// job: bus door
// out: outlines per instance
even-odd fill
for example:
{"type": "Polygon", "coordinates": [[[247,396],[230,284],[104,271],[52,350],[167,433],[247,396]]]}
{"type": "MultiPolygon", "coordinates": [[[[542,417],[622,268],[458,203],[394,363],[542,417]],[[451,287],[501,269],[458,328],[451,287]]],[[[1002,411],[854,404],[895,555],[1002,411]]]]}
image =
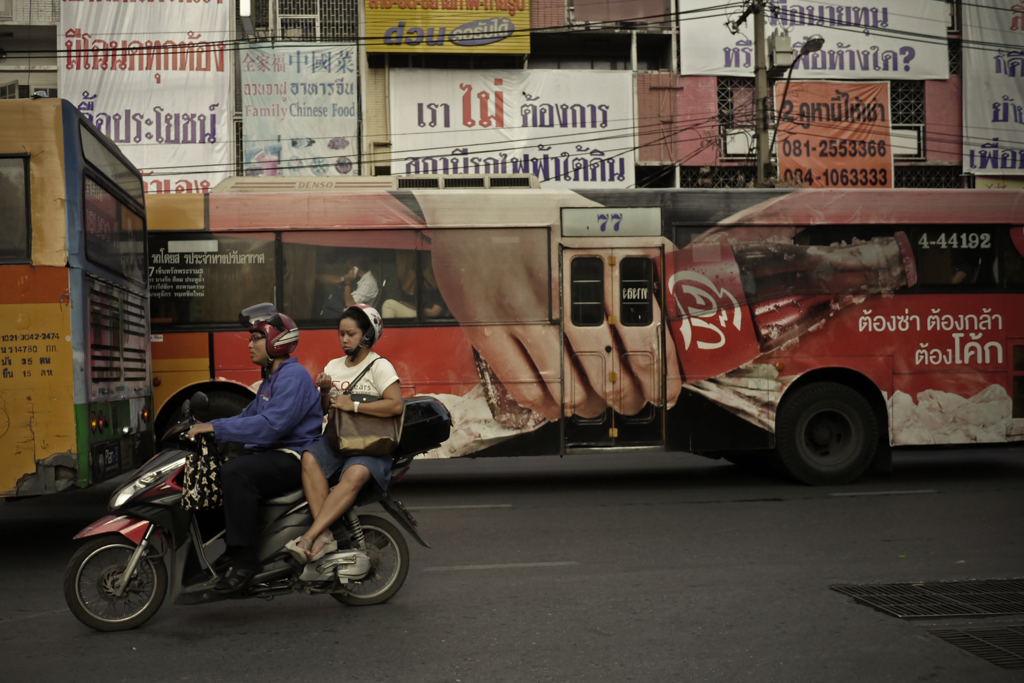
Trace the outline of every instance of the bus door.
{"type": "Polygon", "coordinates": [[[664,255],[661,247],[651,248],[563,249],[561,258],[562,330],[566,364],[563,380],[563,439],[566,448],[641,447],[660,447],[664,445],[664,325],[660,274],[664,272],[664,255]]]}

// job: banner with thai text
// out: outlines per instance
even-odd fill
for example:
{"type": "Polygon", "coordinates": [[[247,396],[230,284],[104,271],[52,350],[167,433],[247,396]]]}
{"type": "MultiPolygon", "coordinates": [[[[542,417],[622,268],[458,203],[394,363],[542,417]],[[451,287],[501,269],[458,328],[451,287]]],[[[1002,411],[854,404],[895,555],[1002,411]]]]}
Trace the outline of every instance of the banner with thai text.
{"type": "Polygon", "coordinates": [[[966,4],[962,7],[963,29],[963,172],[983,175],[1024,175],[1024,6],[1017,0],[998,0],[990,4],[966,4]]]}
{"type": "Polygon", "coordinates": [[[791,83],[787,93],[783,84],[776,84],[775,88],[779,117],[777,153],[779,162],[779,177],[782,182],[817,188],[893,188],[893,159],[892,150],[889,82],[866,83],[862,82],[803,81],[791,83]]]}
{"type": "Polygon", "coordinates": [[[358,105],[356,69],[357,57],[355,45],[287,43],[283,45],[255,44],[240,56],[243,124],[243,144],[246,175],[324,176],[358,174],[358,105]]]}
{"type": "Polygon", "coordinates": [[[636,133],[633,106],[633,78],[631,72],[547,70],[446,70],[406,69],[390,72],[392,174],[533,173],[545,187],[585,188],[633,186],[636,133]]]}
{"type": "Polygon", "coordinates": [[[230,142],[233,99],[230,90],[230,60],[227,45],[232,37],[233,3],[223,0],[205,0],[201,2],[89,2],[81,0],[61,0],[60,95],[75,104],[99,129],[116,143],[145,176],[147,193],[206,192],[231,173],[232,165],[230,142]]]}
{"type": "MultiPolygon", "coordinates": [[[[947,27],[949,12],[947,3],[940,0],[885,0],[881,4],[848,6],[815,0],[778,0],[765,8],[764,17],[766,36],[777,28],[789,32],[795,57],[809,36],[820,35],[825,41],[821,50],[797,59],[793,67],[793,79],[888,79],[916,80],[948,78],[947,27]]],[[[725,19],[738,20],[742,5],[724,18],[721,10],[699,11],[709,4],[703,0],[679,0],[681,53],[681,74],[753,77],[753,18],[748,18],[734,36],[725,25],[725,19]]]]}
{"type": "Polygon", "coordinates": [[[530,0],[364,0],[366,23],[366,52],[447,53],[491,53],[528,54],[530,50],[530,0]]]}

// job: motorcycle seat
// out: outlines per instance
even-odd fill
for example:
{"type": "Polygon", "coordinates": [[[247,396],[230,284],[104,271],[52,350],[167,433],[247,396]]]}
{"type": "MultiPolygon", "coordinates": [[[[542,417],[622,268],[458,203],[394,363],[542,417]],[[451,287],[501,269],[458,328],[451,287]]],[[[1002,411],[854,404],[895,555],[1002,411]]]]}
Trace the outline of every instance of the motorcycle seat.
{"type": "Polygon", "coordinates": [[[263,501],[263,505],[292,505],[304,500],[304,492],[301,488],[274,498],[268,499],[263,501]]]}

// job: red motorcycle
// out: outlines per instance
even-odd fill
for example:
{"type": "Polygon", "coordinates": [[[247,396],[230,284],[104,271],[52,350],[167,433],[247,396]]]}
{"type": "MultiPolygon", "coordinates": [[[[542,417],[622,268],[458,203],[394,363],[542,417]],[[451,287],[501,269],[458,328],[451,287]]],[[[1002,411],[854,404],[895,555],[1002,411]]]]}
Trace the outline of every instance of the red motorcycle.
{"type": "MultiPolygon", "coordinates": [[[[282,548],[313,522],[302,489],[261,502],[261,532],[257,552],[262,566],[248,587],[240,593],[226,596],[211,590],[225,567],[219,567],[210,547],[224,535],[222,522],[218,525],[181,506],[186,450],[168,448],[153,457],[113,494],[108,504],[111,514],[91,524],[74,537],[87,540],[72,557],[64,577],[65,600],[74,615],[86,625],[101,631],[127,630],[142,625],[160,609],[170,583],[171,603],[181,605],[205,604],[231,598],[269,598],[297,591],[311,594],[327,594],[346,605],[371,605],[385,602],[401,589],[410,567],[406,539],[395,525],[380,516],[356,513],[356,509],[379,502],[403,530],[425,547],[430,547],[418,534],[416,520],[390,492],[382,492],[371,479],[351,508],[332,528],[340,549],[308,564],[300,564],[282,548]],[[341,547],[348,537],[348,547],[341,547]]],[[[439,446],[450,435],[451,417],[444,405],[430,396],[406,400],[404,425],[392,468],[393,482],[397,482],[416,456],[439,446]]],[[[195,453],[204,446],[201,440],[189,441],[185,435],[194,422],[193,412],[208,410],[208,398],[200,392],[185,403],[182,420],[167,433],[182,439],[195,453]]]]}

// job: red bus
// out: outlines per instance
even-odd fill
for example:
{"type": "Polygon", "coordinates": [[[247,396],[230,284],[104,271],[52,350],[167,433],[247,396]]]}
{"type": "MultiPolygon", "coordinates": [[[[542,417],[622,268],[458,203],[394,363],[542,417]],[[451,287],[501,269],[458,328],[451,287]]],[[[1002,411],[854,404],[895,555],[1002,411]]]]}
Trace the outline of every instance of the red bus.
{"type": "Polygon", "coordinates": [[[386,316],[386,330],[378,350],[396,365],[405,394],[438,394],[453,413],[454,431],[436,457],[676,450],[743,461],[756,457],[775,458],[800,481],[811,484],[843,484],[890,457],[892,445],[1004,443],[1024,439],[1024,195],[1011,191],[856,190],[691,190],[547,191],[528,176],[358,178],[343,184],[299,178],[234,178],[207,195],[149,198],[151,316],[157,432],[195,389],[206,389],[219,411],[234,412],[248,401],[259,374],[249,361],[237,311],[259,301],[272,301],[301,324],[300,360],[313,376],[340,353],[336,329],[341,277],[359,265],[357,288],[386,316]]]}

